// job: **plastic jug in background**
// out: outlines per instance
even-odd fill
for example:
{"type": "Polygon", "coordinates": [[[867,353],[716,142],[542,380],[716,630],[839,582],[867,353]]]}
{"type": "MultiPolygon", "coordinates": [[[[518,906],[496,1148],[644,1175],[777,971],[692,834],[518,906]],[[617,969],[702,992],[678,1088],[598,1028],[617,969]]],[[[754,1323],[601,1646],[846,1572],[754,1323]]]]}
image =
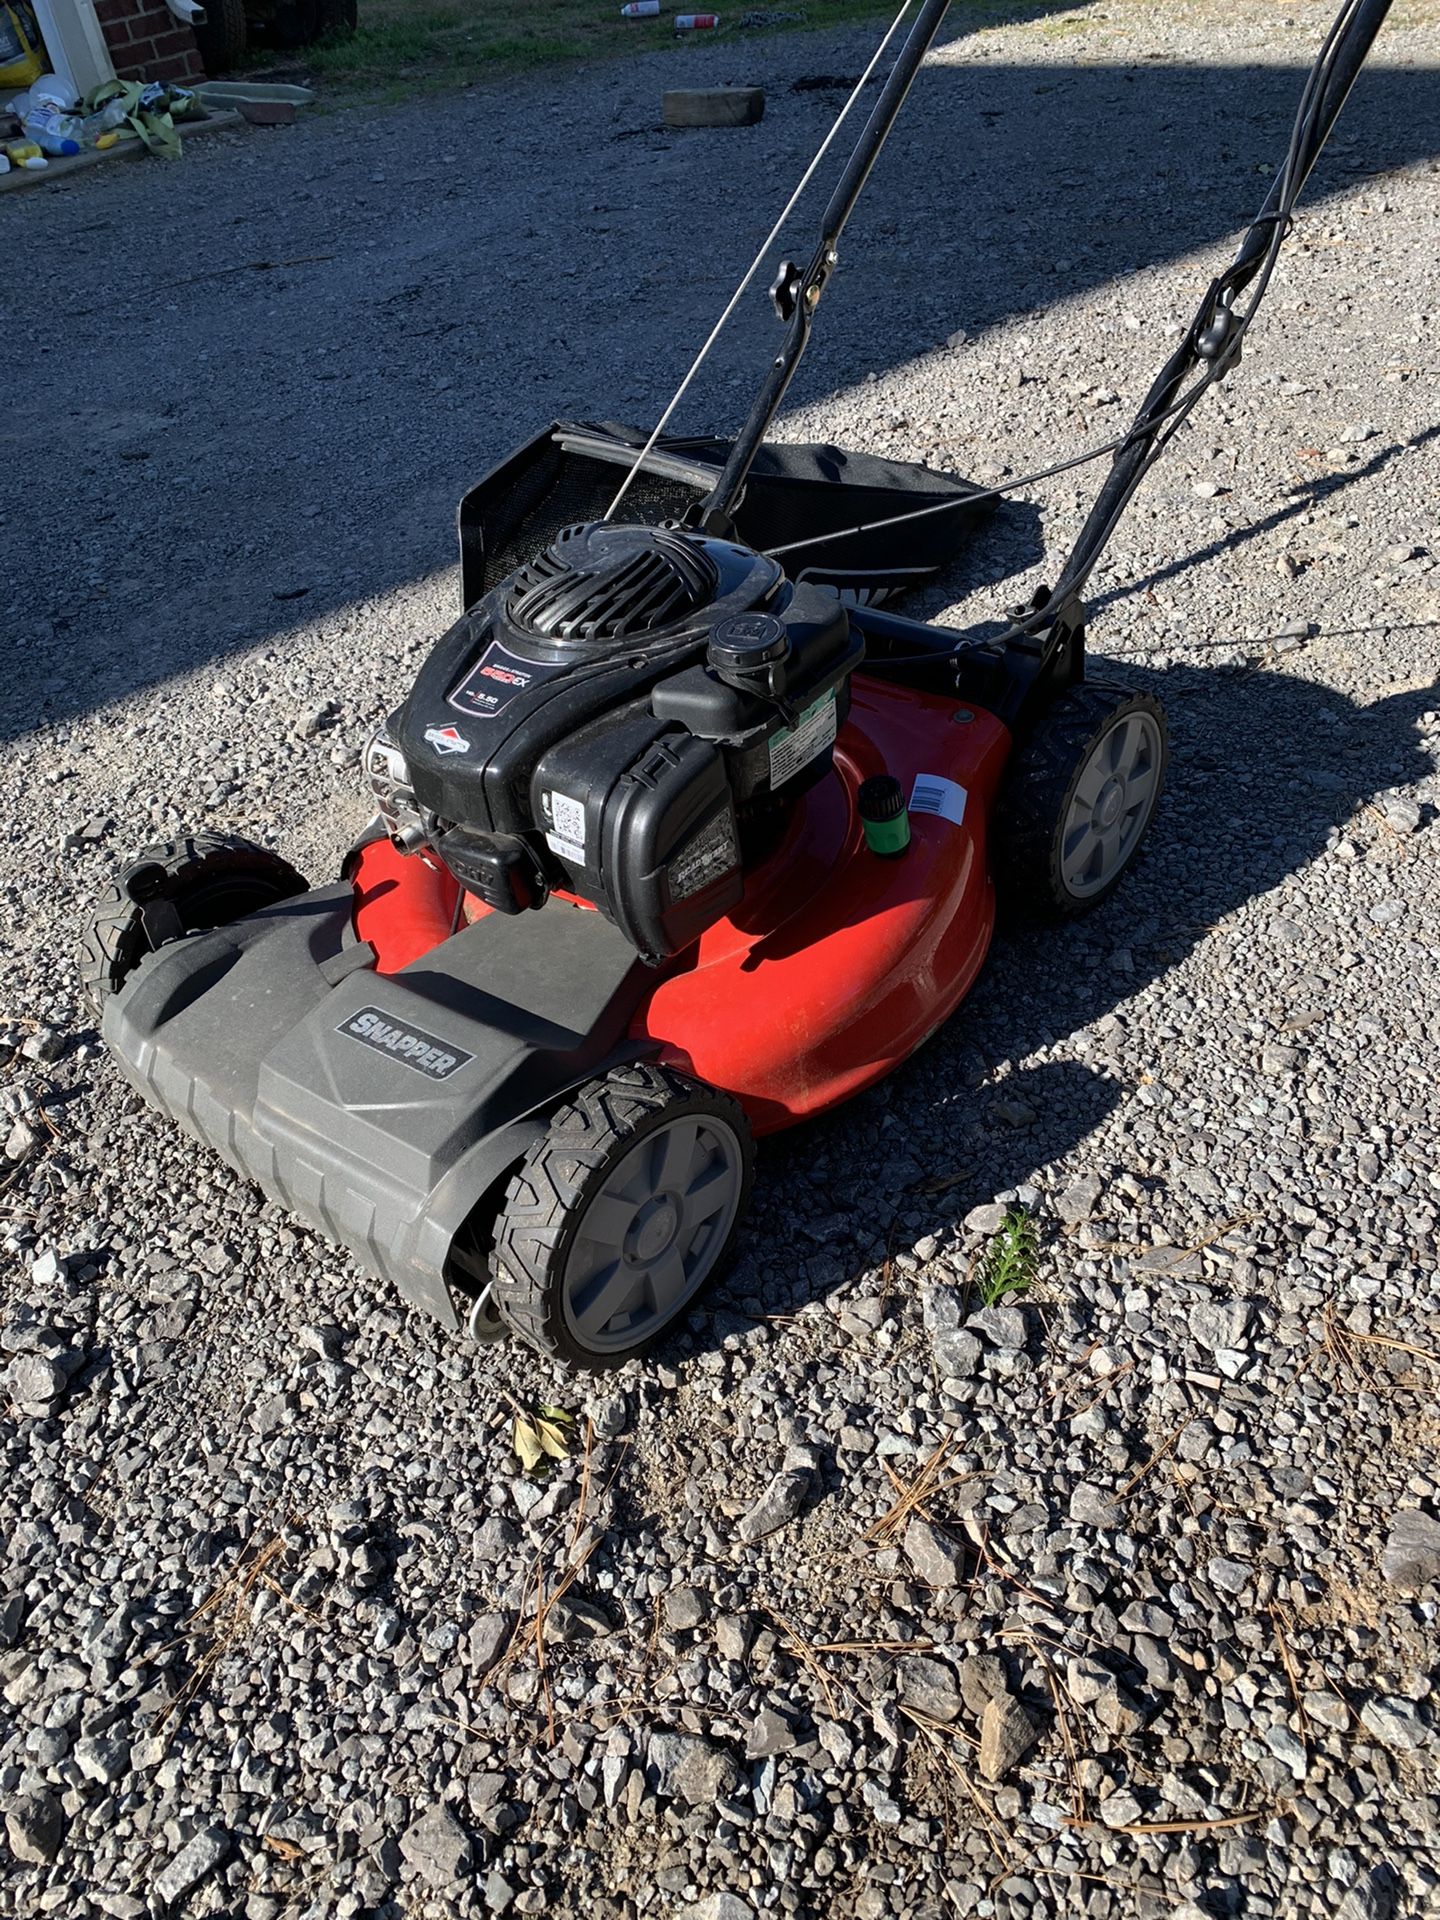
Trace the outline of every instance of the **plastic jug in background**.
{"type": "Polygon", "coordinates": [[[13,88],[27,88],[45,72],[45,54],[35,18],[25,0],[5,0],[0,6],[0,92],[6,93],[13,88]]]}
{"type": "Polygon", "coordinates": [[[48,101],[30,105],[22,121],[23,130],[45,153],[53,157],[67,157],[80,153],[86,144],[84,125],[79,116],[63,111],[48,101]]]}

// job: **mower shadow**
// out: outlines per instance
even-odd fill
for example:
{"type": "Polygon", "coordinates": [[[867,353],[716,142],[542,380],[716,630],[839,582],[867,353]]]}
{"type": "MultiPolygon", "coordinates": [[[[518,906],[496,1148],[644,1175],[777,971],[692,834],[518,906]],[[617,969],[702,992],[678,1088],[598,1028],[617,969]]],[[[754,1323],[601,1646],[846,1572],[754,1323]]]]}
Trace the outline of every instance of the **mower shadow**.
{"type": "MultiPolygon", "coordinates": [[[[1091,917],[1057,929],[1001,929],[977,988],[936,1037],[890,1080],[825,1119],[764,1143],[750,1222],[738,1262],[679,1346],[716,1344],[754,1320],[841,1290],[885,1260],[955,1226],[972,1208],[1025,1185],[1078,1147],[1135,1089],[1076,1060],[1012,1066],[1094,1026],[1187,956],[1212,928],[1248,901],[1266,895],[1326,849],[1328,839],[1379,793],[1419,779],[1433,768],[1416,735],[1419,716],[1440,703],[1440,679],[1363,707],[1322,686],[1277,671],[1177,666],[1161,672],[1124,662],[1096,662],[1092,670],[1165,699],[1172,726],[1172,756],[1168,788],[1144,855],[1115,896],[1091,917]]],[[[1296,948],[1293,975],[1306,972],[1304,949],[1296,948]]],[[[1276,994],[1290,984],[1277,972],[1276,994]]]]}
{"type": "MultiPolygon", "coordinates": [[[[206,172],[166,180],[164,214],[171,258],[224,263],[214,271],[166,279],[161,326],[147,254],[149,177],[139,169],[16,204],[33,257],[89,259],[104,232],[106,299],[97,305],[9,316],[9,336],[28,373],[7,405],[2,440],[25,484],[11,499],[8,532],[26,581],[0,709],[0,738],[75,717],[291,633],[345,620],[387,663],[346,682],[356,731],[406,693],[416,643],[438,634],[449,607],[454,503],[480,473],[554,417],[654,419],[729,291],[784,182],[796,177],[835,114],[835,94],[796,87],[820,67],[856,73],[875,35],[870,28],[766,48],[773,109],[757,128],[724,135],[725,218],[699,232],[694,216],[715,176],[717,137],[686,132],[615,143],[614,126],[653,117],[654,66],[625,67],[538,166],[522,106],[496,126],[491,94],[431,101],[403,193],[337,172],[324,195],[296,191],[298,168],[344,168],[321,122],[247,153],[247,236],[237,256],[232,197],[213,192],[206,172]],[[576,267],[588,256],[634,262],[630,299],[576,267]],[[139,260],[135,285],[114,266],[139,260]]],[[[1129,275],[1239,233],[1283,149],[1302,76],[1297,66],[958,61],[930,63],[846,235],[843,268],[792,401],[867,403],[866,378],[934,354],[937,396],[973,377],[965,355],[939,343],[1034,315],[1033,364],[1047,364],[1045,308],[1129,275]]],[[[1440,151],[1440,93],[1429,70],[1375,65],[1362,74],[1301,210],[1313,222],[1328,194],[1440,151]]],[[[677,429],[732,431],[774,346],[773,318],[757,293],[691,391],[677,429]]],[[[1008,449],[919,420],[895,429],[891,451],[967,468],[1008,449]]],[[[1189,311],[1197,279],[1189,263],[1175,273],[1175,309],[1189,311]]],[[[1085,437],[1077,421],[1036,452],[1060,455],[1085,437]]],[[[1286,35],[1286,56],[1309,60],[1309,36],[1286,35]]],[[[282,697],[266,719],[283,732],[295,719],[282,697]]]]}
{"type": "MultiPolygon", "coordinates": [[[[1435,424],[1403,441],[1384,446],[1362,464],[1293,485],[1286,491],[1285,504],[1261,518],[1234,529],[1218,539],[1185,554],[1127,584],[1096,595],[1087,602],[1092,612],[1161,584],[1196,567],[1236,551],[1326,503],[1351,486],[1379,477],[1398,457],[1421,450],[1440,437],[1440,424],[1435,424]]],[[[1228,646],[1234,643],[1227,639],[1215,643],[1228,646]]]]}

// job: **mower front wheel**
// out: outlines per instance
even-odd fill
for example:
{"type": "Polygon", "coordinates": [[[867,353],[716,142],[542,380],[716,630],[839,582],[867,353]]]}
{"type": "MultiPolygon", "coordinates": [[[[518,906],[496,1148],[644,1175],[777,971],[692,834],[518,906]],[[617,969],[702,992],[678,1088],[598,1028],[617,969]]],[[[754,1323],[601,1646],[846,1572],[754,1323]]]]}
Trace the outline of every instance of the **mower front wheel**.
{"type": "Polygon", "coordinates": [[[1116,887],[1140,850],[1162,792],[1168,759],[1168,735],[1163,707],[1153,697],[1101,682],[1086,682],[1059,693],[1018,749],[997,801],[993,829],[992,867],[998,891],[1009,906],[1047,919],[1072,919],[1097,907],[1116,887]]]}
{"type": "Polygon", "coordinates": [[[666,1067],[643,1063],[619,1068],[583,1087],[558,1111],[510,1184],[497,1226],[492,1261],[494,1304],[515,1332],[543,1354],[583,1369],[609,1371],[647,1351],[685,1315],[729,1254],[749,1196],[754,1150],[743,1113],[730,1097],[666,1067]]]}
{"type": "Polygon", "coordinates": [[[123,869],[98,901],[82,938],[79,960],[81,981],[97,1014],[102,1013],[106,999],[118,992],[148,952],[166,941],[188,933],[222,926],[307,890],[307,881],[279,854],[229,834],[198,834],[145,849],[123,869]]]}

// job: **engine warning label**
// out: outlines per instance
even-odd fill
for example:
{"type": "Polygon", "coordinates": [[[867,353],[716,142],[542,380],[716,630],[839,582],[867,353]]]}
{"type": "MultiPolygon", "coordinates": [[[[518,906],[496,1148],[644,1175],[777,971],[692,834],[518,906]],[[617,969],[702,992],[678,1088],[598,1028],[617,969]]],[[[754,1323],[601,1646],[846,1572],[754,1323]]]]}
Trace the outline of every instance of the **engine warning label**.
{"type": "Polygon", "coordinates": [[[336,1032],[391,1057],[434,1080],[444,1080],[474,1059],[473,1054],[415,1027],[388,1017],[377,1008],[365,1006],[340,1024],[336,1032]]]}
{"type": "Polygon", "coordinates": [[[702,826],[679,850],[668,866],[667,877],[671,900],[677,902],[689,898],[734,869],[739,864],[739,850],[732,816],[727,808],[702,826]]]}
{"type": "Polygon", "coordinates": [[[771,788],[776,788],[791,778],[831,745],[837,735],[837,707],[832,689],[822,695],[800,714],[794,727],[783,731],[772,737],[769,746],[771,788]]]}
{"type": "Polygon", "coordinates": [[[448,704],[472,717],[489,718],[499,714],[516,695],[561,670],[519,658],[497,641],[493,641],[448,697],[448,704]]]}

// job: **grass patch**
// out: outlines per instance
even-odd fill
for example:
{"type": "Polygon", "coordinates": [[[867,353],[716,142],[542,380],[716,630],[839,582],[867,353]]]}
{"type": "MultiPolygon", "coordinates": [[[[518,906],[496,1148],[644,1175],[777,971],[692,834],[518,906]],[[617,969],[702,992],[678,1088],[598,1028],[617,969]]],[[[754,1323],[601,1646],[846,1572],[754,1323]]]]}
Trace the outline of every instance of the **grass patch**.
{"type": "MultiPolygon", "coordinates": [[[[509,0],[360,0],[360,25],[354,37],[311,46],[290,57],[258,56],[249,64],[283,76],[314,76],[334,104],[374,103],[494,81],[550,65],[680,47],[691,37],[674,34],[673,13],[688,10],[666,0],[667,14],[634,22],[619,18],[620,0],[532,0],[522,9],[509,0]]],[[[886,15],[886,0],[806,0],[805,7],[729,8],[721,14],[723,28],[702,38],[749,41],[765,32],[763,14],[773,14],[775,30],[825,26],[886,15]],[[730,23],[749,13],[759,16],[756,28],[742,35],[730,23]]]]}
{"type": "MultiPolygon", "coordinates": [[[[656,19],[622,20],[619,0],[533,0],[519,8],[510,0],[359,0],[359,28],[353,37],[310,46],[289,56],[258,49],[246,63],[249,70],[277,78],[316,80],[331,105],[374,104],[499,80],[549,65],[684,48],[698,36],[676,34],[672,22],[676,12],[702,10],[701,0],[662,0],[667,11],[656,19]]],[[[707,42],[724,41],[738,50],[761,44],[771,32],[822,29],[852,22],[890,19],[894,0],[779,0],[772,6],[746,6],[718,0],[721,28],[697,37],[707,42]]],[[[991,19],[1022,18],[1034,13],[1034,0],[1008,5],[990,0],[953,0],[949,23],[969,13],[991,19]]]]}

